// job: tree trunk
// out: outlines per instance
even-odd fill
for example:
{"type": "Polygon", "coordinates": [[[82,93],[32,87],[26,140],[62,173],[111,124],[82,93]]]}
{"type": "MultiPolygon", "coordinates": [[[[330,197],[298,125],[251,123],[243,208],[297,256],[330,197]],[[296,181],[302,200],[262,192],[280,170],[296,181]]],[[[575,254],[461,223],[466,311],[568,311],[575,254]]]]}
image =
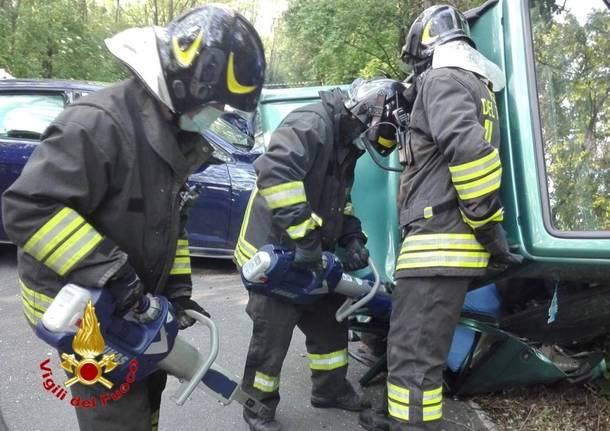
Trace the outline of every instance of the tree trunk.
{"type": "Polygon", "coordinates": [[[118,23],[120,18],[120,0],[116,0],[116,4],[115,19],[115,23],[118,23]]]}
{"type": "Polygon", "coordinates": [[[52,45],[52,40],[48,38],[47,45],[47,56],[42,59],[42,63],[43,77],[47,79],[53,78],[53,64],[52,62],[54,53],[54,49],[52,45]]]}

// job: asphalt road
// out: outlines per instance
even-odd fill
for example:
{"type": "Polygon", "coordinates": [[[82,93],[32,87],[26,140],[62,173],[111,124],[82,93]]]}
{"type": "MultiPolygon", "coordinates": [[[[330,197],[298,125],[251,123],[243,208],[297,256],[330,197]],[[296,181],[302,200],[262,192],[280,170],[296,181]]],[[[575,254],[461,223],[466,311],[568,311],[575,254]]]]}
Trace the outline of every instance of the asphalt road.
{"type": "MultiPolygon", "coordinates": [[[[9,430],[22,431],[38,430],[61,431],[78,429],[75,414],[68,402],[69,395],[62,401],[43,389],[39,364],[47,358],[51,358],[51,367],[59,382],[65,380],[56,352],[35,337],[22,315],[16,272],[15,248],[5,246],[0,248],[0,314],[2,321],[0,332],[0,408],[9,430]]],[[[220,351],[217,363],[241,377],[251,331],[251,322],[245,311],[247,296],[233,264],[228,261],[196,259],[193,266],[194,298],[210,312],[220,331],[220,351]]],[[[281,401],[277,416],[286,431],[302,431],[325,430],[342,431],[361,429],[357,423],[357,414],[331,409],[315,409],[309,404],[310,392],[309,372],[303,335],[297,328],[282,371],[281,401]]],[[[177,379],[170,377],[163,399],[159,430],[231,430],[244,431],[248,430],[241,416],[241,408],[236,402],[224,408],[202,391],[196,391],[183,406],[177,406],[169,397],[179,386],[177,379]]],[[[445,416],[454,422],[456,430],[479,430],[484,429],[475,411],[465,403],[446,399],[445,416]]],[[[202,328],[192,328],[183,332],[194,345],[208,346],[202,328]]],[[[352,360],[350,364],[350,376],[354,382],[363,374],[364,366],[352,360]]],[[[383,390],[383,383],[379,384],[365,390],[380,405],[383,390]]]]}

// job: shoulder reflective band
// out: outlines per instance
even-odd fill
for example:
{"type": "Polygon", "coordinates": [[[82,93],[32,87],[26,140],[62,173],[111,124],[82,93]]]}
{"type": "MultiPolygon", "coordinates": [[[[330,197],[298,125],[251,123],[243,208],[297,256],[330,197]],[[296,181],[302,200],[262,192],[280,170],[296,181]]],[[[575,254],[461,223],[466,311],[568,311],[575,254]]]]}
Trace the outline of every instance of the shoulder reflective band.
{"type": "Polygon", "coordinates": [[[297,225],[288,227],[286,230],[291,239],[296,240],[300,239],[304,237],[312,230],[318,227],[321,227],[323,223],[321,218],[312,212],[310,218],[301,223],[297,225]]]}
{"type": "Polygon", "coordinates": [[[471,199],[482,196],[500,188],[502,170],[498,150],[494,148],[491,153],[479,159],[466,163],[449,167],[453,182],[461,200],[471,199]]]}
{"type": "Polygon", "coordinates": [[[336,369],[347,365],[348,363],[347,349],[343,349],[338,351],[327,354],[308,354],[310,367],[313,370],[317,370],[328,371],[336,369]]]}
{"type": "Polygon", "coordinates": [[[263,392],[267,392],[268,393],[277,391],[279,387],[279,380],[280,382],[279,376],[275,377],[269,376],[261,372],[256,371],[254,380],[253,387],[263,392]]]}
{"type": "Polygon", "coordinates": [[[270,209],[274,209],[293,205],[306,202],[306,196],[304,186],[302,181],[293,181],[269,187],[264,189],[260,189],[260,193],[265,199],[270,209]]]}

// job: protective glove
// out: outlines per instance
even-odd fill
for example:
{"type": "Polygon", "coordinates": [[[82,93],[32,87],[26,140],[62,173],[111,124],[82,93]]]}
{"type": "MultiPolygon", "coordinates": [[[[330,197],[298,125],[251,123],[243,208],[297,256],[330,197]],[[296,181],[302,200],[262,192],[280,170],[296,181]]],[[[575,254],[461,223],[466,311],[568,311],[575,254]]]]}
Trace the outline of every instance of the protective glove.
{"type": "Polygon", "coordinates": [[[179,329],[184,329],[189,327],[193,325],[196,321],[196,320],[187,315],[185,311],[188,310],[192,310],[204,315],[209,318],[211,317],[209,313],[204,309],[196,302],[189,297],[179,297],[170,299],[170,302],[173,308],[174,314],[178,323],[179,329]]]}
{"type": "Polygon", "coordinates": [[[501,225],[496,223],[488,227],[481,229],[476,229],[474,232],[476,238],[485,248],[491,255],[490,266],[501,265],[515,265],[523,263],[523,256],[510,252],[506,238],[506,235],[501,225]]]}
{"type": "Polygon", "coordinates": [[[296,267],[305,270],[312,271],[319,275],[323,270],[322,251],[320,242],[316,242],[311,245],[306,246],[298,241],[297,243],[295,251],[295,256],[293,264],[296,267]]]}
{"type": "Polygon", "coordinates": [[[342,261],[343,267],[345,271],[349,272],[364,268],[368,265],[369,252],[365,245],[364,239],[357,237],[351,240],[345,247],[345,255],[342,261]]]}
{"type": "Polygon", "coordinates": [[[115,315],[122,316],[137,306],[140,300],[145,295],[145,288],[132,266],[126,263],[106,284],[105,286],[116,300],[117,306],[115,311],[115,315]]]}

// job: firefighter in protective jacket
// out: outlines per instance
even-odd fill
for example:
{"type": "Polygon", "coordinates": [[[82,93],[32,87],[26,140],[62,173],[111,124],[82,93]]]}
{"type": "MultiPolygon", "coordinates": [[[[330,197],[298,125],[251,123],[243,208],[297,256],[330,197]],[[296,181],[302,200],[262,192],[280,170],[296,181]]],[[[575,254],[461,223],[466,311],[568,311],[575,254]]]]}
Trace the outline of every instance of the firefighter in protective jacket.
{"type": "MultiPolygon", "coordinates": [[[[264,244],[271,243],[295,249],[295,265],[318,272],[322,264],[322,251],[334,251],[337,246],[345,248],[344,270],[350,271],[366,267],[369,254],[365,247],[366,237],[362,232],[360,222],[354,215],[350,195],[356,162],[364,151],[356,144],[367,127],[379,122],[388,122],[405,87],[401,83],[387,79],[377,79],[366,82],[360,79],[353,83],[347,95],[339,89],[320,92],[321,102],[297,109],[288,115],[273,134],[267,151],[255,163],[257,183],[247,208],[235,254],[236,261],[240,267],[264,244]]],[[[251,430],[279,430],[280,426],[273,416],[278,403],[281,366],[290,344],[293,328],[297,326],[305,333],[313,384],[311,403],[316,407],[335,407],[358,412],[367,406],[369,402],[356,393],[346,378],[347,364],[347,322],[338,323],[333,316],[344,299],[331,295],[309,306],[296,305],[251,292],[246,310],[253,321],[253,333],[246,362],[243,385],[246,390],[255,394],[270,407],[271,414],[266,417],[254,417],[244,410],[244,417],[251,430]]],[[[382,154],[387,155],[396,145],[394,128],[385,126],[373,128],[367,136],[372,146],[382,154]]]]}
{"type": "Polygon", "coordinates": [[[494,92],[501,91],[505,80],[497,66],[478,53],[470,36],[468,23],[460,12],[450,6],[439,5],[426,9],[416,20],[409,31],[403,51],[404,59],[412,64],[414,69],[415,99],[410,119],[409,134],[399,154],[404,167],[399,194],[400,223],[403,233],[403,240],[396,266],[397,285],[393,292],[393,304],[388,341],[387,409],[390,420],[367,412],[361,415],[361,425],[370,430],[442,430],[442,375],[467,288],[473,277],[484,275],[490,260],[499,264],[519,264],[521,257],[510,252],[500,223],[503,219],[503,208],[499,197],[502,169],[499,152],[500,130],[494,92]]]}
{"type": "MultiPolygon", "coordinates": [[[[130,68],[134,78],[84,97],[66,108],[44,133],[42,140],[18,179],[3,195],[3,218],[6,232],[18,248],[18,271],[25,317],[34,326],[59,290],[67,283],[107,289],[116,297],[121,315],[130,310],[146,292],[161,294],[169,299],[181,329],[195,322],[183,312],[191,309],[207,314],[191,297],[191,272],[189,250],[184,228],[190,192],[186,187],[187,177],[209,157],[212,148],[200,135],[201,130],[218,116],[225,102],[243,110],[254,110],[261,90],[265,65],[262,45],[256,31],[242,16],[225,7],[205,6],[191,10],[168,24],[166,28],[154,27],[130,29],[106,41],[109,51],[130,68]]],[[[80,428],[90,430],[149,430],[157,428],[160,402],[167,375],[160,371],[132,385],[128,394],[99,409],[76,409],[80,428]]],[[[86,399],[100,396],[97,386],[73,385],[73,395],[86,399]]]]}

